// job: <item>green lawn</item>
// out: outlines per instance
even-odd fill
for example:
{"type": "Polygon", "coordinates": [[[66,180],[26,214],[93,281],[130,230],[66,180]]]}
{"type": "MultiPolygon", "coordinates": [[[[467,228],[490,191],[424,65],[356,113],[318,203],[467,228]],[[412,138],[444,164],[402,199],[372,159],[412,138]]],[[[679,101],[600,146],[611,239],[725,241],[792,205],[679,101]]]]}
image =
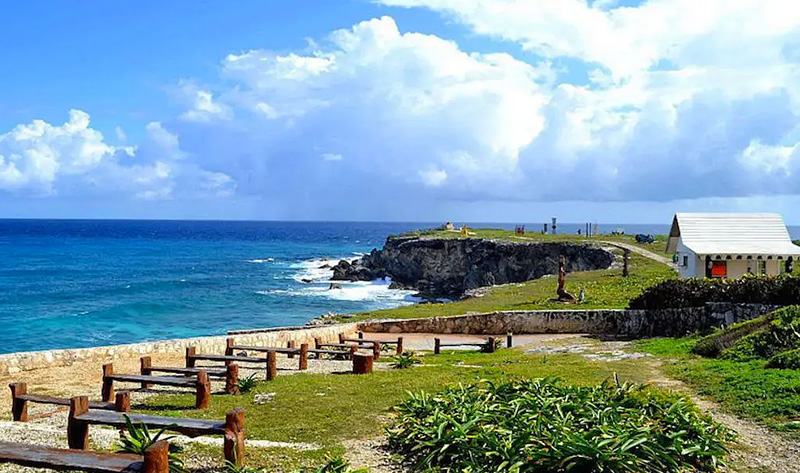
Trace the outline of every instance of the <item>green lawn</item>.
{"type": "MultiPolygon", "coordinates": [[[[650,373],[635,361],[595,362],[574,354],[542,355],[525,354],[518,348],[490,354],[470,353],[448,353],[438,356],[423,356],[424,364],[410,369],[379,371],[367,376],[344,374],[301,374],[281,376],[271,382],[263,382],[251,393],[239,396],[214,395],[209,410],[193,411],[193,395],[163,395],[147,400],[150,406],[173,406],[158,414],[221,419],[229,408],[245,407],[248,438],[287,442],[308,442],[322,445],[320,450],[302,452],[289,449],[248,450],[247,462],[249,466],[267,467],[271,471],[292,471],[300,466],[319,465],[326,452],[343,452],[343,442],[380,436],[384,424],[391,414],[391,408],[405,398],[407,391],[431,390],[437,391],[448,385],[520,376],[530,378],[558,376],[569,382],[580,385],[592,385],[611,379],[616,372],[622,381],[644,382],[650,373]],[[275,393],[274,402],[263,405],[253,404],[253,395],[258,393],[275,393]]],[[[220,450],[202,447],[199,454],[221,460],[220,450]]]]}
{"type": "Polygon", "coordinates": [[[431,317],[463,314],[471,312],[488,312],[502,310],[532,310],[578,308],[585,309],[608,308],[625,308],[630,299],[638,295],[646,288],[663,280],[678,276],[668,266],[637,254],[632,254],[630,262],[630,277],[623,278],[619,269],[578,272],[570,273],[567,278],[567,290],[577,295],[581,288],[585,288],[586,296],[584,304],[573,306],[551,301],[556,295],[557,281],[555,277],[546,277],[522,283],[491,287],[484,296],[446,303],[413,305],[358,314],[349,320],[431,317]]]}
{"type": "Polygon", "coordinates": [[[800,426],[792,421],[800,421],[800,370],[765,369],[765,360],[742,362],[719,359],[709,359],[691,355],[689,351],[696,341],[694,338],[670,339],[664,338],[637,342],[640,349],[670,360],[665,363],[666,373],[689,384],[700,394],[709,396],[733,413],[759,421],[777,430],[799,430],[800,426]]]}
{"type": "MultiPolygon", "coordinates": [[[[536,232],[528,232],[523,236],[516,236],[514,231],[485,228],[470,229],[470,238],[482,238],[504,240],[521,242],[528,241],[560,242],[564,241],[575,242],[607,241],[631,244],[653,252],[666,257],[671,256],[665,254],[668,235],[654,235],[656,241],[652,244],[636,243],[634,235],[618,235],[602,234],[588,238],[584,235],[577,235],[577,233],[543,234],[536,232]]],[[[429,236],[440,238],[461,238],[460,233],[456,231],[434,230],[418,230],[405,233],[403,235],[429,236]]]]}

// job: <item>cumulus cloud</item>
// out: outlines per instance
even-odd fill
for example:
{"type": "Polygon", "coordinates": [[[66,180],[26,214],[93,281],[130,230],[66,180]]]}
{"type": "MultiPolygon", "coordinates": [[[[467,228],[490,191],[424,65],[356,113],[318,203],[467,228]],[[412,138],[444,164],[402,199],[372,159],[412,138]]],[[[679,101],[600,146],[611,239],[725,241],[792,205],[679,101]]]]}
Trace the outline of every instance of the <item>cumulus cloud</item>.
{"type": "Polygon", "coordinates": [[[88,115],[78,113],[60,128],[38,121],[0,136],[0,188],[46,194],[63,190],[62,176],[96,176],[103,169],[145,199],[207,194],[258,198],[293,209],[294,216],[344,206],[377,207],[385,196],[403,195],[416,202],[664,201],[678,199],[735,199],[753,195],[800,194],[800,182],[796,180],[800,157],[800,4],[778,0],[651,0],[632,7],[613,0],[377,0],[386,7],[425,8],[461,24],[482,41],[481,52],[470,51],[454,40],[403,30],[390,15],[364,21],[309,43],[305,49],[280,53],[264,49],[233,53],[221,59],[219,83],[177,82],[186,109],[174,119],[148,124],[145,139],[134,147],[113,147],[88,126],[88,115]]]}
{"type": "MultiPolygon", "coordinates": [[[[41,120],[34,120],[31,124],[20,125],[0,136],[0,190],[20,195],[44,196],[57,195],[106,194],[124,198],[126,194],[147,199],[159,199],[171,197],[176,189],[183,195],[199,195],[206,192],[215,195],[228,195],[235,186],[235,182],[227,175],[202,169],[194,163],[184,161],[186,154],[180,148],[178,137],[156,121],[147,125],[145,140],[137,147],[116,147],[107,143],[101,133],[90,126],[90,115],[83,111],[71,110],[68,121],[61,125],[53,125],[41,120]]],[[[117,128],[118,135],[122,132],[117,128]]]]}

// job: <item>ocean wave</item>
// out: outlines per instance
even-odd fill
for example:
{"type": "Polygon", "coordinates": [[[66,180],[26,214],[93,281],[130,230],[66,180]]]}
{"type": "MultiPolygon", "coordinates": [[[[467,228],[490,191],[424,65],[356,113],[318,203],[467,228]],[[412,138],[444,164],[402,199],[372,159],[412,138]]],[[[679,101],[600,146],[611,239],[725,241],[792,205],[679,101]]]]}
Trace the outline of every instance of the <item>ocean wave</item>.
{"type": "Polygon", "coordinates": [[[259,264],[264,264],[272,262],[276,261],[274,260],[276,259],[269,257],[271,258],[261,259],[257,259],[247,260],[248,263],[259,264]]]}
{"type": "Polygon", "coordinates": [[[385,303],[389,306],[416,303],[422,300],[413,296],[416,291],[389,289],[391,281],[387,278],[386,280],[380,280],[369,282],[335,282],[337,288],[331,288],[331,283],[321,283],[307,284],[299,288],[262,290],[254,293],[262,295],[278,295],[298,297],[313,297],[340,301],[385,303]]]}
{"type": "Polygon", "coordinates": [[[295,271],[290,277],[299,282],[305,283],[312,282],[328,282],[333,275],[332,266],[336,264],[338,260],[323,258],[317,258],[294,263],[288,266],[295,271]]]}

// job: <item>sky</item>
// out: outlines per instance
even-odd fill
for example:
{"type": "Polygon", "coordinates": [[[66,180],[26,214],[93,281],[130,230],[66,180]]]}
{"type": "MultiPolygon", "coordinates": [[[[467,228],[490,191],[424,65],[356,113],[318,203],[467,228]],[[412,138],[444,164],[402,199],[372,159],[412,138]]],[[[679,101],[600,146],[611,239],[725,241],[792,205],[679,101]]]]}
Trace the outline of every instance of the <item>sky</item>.
{"type": "Polygon", "coordinates": [[[667,224],[677,211],[765,211],[782,213],[789,224],[800,222],[800,2],[761,0],[284,0],[201,2],[187,0],[126,2],[29,0],[0,2],[0,218],[115,218],[532,222],[550,220],[667,224]]]}

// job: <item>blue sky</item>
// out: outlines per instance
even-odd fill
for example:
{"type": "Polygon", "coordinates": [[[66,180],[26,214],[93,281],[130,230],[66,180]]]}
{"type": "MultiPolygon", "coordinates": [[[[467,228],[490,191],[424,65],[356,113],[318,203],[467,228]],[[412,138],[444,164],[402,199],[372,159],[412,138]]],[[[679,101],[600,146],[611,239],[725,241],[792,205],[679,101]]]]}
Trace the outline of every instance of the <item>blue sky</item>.
{"type": "Polygon", "coordinates": [[[562,220],[614,222],[667,222],[674,211],[777,211],[799,224],[800,119],[800,5],[776,0],[641,1],[453,0],[266,0],[222,2],[24,2],[5,5],[0,36],[0,217],[540,221],[557,214],[562,220]]]}

